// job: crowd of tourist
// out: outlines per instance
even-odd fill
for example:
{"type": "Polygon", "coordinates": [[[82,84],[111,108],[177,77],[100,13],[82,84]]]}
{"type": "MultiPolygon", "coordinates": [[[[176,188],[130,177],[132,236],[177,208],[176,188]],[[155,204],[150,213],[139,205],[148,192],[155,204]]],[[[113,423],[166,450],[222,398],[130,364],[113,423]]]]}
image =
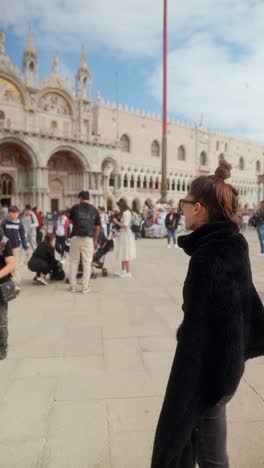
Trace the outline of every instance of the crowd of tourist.
{"type": "MultiPolygon", "coordinates": [[[[117,203],[117,210],[106,210],[103,206],[99,206],[97,210],[90,202],[88,192],[83,191],[80,195],[80,202],[71,209],[65,207],[65,210],[53,213],[53,222],[50,228],[41,211],[38,207],[32,207],[28,204],[21,210],[15,206],[11,206],[1,211],[0,220],[4,235],[10,242],[14,259],[14,269],[12,276],[16,286],[16,292],[19,293],[21,283],[20,264],[23,260],[27,263],[30,270],[36,273],[33,282],[37,284],[47,285],[47,275],[63,279],[63,274],[59,274],[68,254],[70,259],[70,273],[69,277],[72,290],[76,290],[76,276],[79,270],[80,258],[84,260],[81,265],[83,280],[83,291],[90,291],[89,282],[94,249],[97,247],[99,234],[106,239],[114,238],[116,242],[117,258],[122,266],[119,275],[123,278],[132,278],[130,262],[136,257],[135,240],[141,237],[160,237],[167,238],[167,246],[177,248],[177,234],[186,232],[185,219],[182,209],[178,206],[166,206],[159,204],[154,205],[151,201],[146,201],[141,213],[134,204],[131,209],[123,198],[117,203]],[[56,260],[55,251],[59,256],[59,260],[56,260]],[[79,224],[83,222],[84,227],[79,224]]],[[[246,210],[240,214],[242,231],[246,231],[251,225],[256,228],[260,244],[260,250],[259,255],[264,255],[264,201],[262,201],[258,210],[251,217],[246,210]]]]}

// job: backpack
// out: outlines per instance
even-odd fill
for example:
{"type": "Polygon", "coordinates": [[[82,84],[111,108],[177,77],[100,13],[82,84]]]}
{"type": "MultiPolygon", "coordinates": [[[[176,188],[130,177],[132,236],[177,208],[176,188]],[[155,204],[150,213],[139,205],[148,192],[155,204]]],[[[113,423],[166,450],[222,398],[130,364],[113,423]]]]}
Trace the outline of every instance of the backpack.
{"type": "Polygon", "coordinates": [[[76,216],[74,226],[74,231],[77,236],[85,237],[86,236],[91,235],[93,223],[93,220],[91,214],[91,207],[88,205],[83,206],[81,203],[78,207],[78,213],[76,216]]]}
{"type": "Polygon", "coordinates": [[[132,212],[131,224],[131,228],[132,232],[139,232],[141,224],[141,215],[135,212],[132,212]]]}
{"type": "Polygon", "coordinates": [[[61,281],[65,279],[65,273],[63,269],[62,264],[58,261],[57,260],[54,266],[51,274],[50,275],[50,279],[54,281],[61,281]]]}

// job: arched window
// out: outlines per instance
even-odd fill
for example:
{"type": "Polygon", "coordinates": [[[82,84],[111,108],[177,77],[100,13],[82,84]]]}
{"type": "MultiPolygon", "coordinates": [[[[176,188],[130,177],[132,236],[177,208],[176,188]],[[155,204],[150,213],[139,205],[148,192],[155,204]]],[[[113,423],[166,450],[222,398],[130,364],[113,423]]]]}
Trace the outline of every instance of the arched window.
{"type": "Polygon", "coordinates": [[[178,179],[177,186],[177,191],[181,191],[181,187],[180,182],[178,179]]]}
{"type": "Polygon", "coordinates": [[[239,170],[244,170],[245,166],[243,157],[240,157],[239,162],[239,170]]]}
{"type": "Polygon", "coordinates": [[[2,111],[0,111],[0,120],[4,120],[5,118],[5,113],[2,111]]]}
{"type": "Polygon", "coordinates": [[[124,176],[124,180],[123,184],[124,188],[127,188],[128,186],[128,180],[127,175],[124,176]]]}
{"type": "Polygon", "coordinates": [[[121,151],[126,152],[130,152],[130,141],[129,137],[125,134],[123,136],[122,134],[120,141],[120,145],[121,151]]]}
{"type": "Polygon", "coordinates": [[[259,159],[256,163],[256,171],[259,172],[261,171],[261,167],[259,159]]]}
{"type": "Polygon", "coordinates": [[[7,195],[7,184],[6,180],[4,180],[2,185],[2,189],[3,195],[7,195]]]}
{"type": "Polygon", "coordinates": [[[143,188],[146,189],[147,187],[147,180],[146,175],[143,180],[143,188]]]}
{"type": "Polygon", "coordinates": [[[132,174],[130,181],[130,188],[134,188],[135,186],[134,176],[132,174]]]}
{"type": "Polygon", "coordinates": [[[175,186],[175,181],[173,178],[172,184],[172,188],[171,186],[173,192],[174,190],[175,192],[176,184],[175,186]]]}
{"type": "Polygon", "coordinates": [[[0,176],[0,193],[2,193],[2,195],[12,195],[14,187],[13,180],[13,179],[10,175],[6,174],[4,174],[0,176]]]}
{"type": "Polygon", "coordinates": [[[156,178],[155,185],[155,189],[158,190],[159,188],[159,182],[158,178],[156,178]]]}
{"type": "Polygon", "coordinates": [[[168,178],[166,182],[168,183],[167,184],[166,187],[167,185],[167,190],[170,190],[170,182],[168,178]]]}
{"type": "Polygon", "coordinates": [[[178,160],[181,161],[185,161],[186,157],[186,153],[185,149],[183,145],[181,145],[178,149],[178,160]]]}
{"type": "Polygon", "coordinates": [[[207,163],[207,156],[205,151],[203,151],[202,153],[201,151],[200,158],[200,164],[201,166],[205,166],[207,163]]]}
{"type": "Polygon", "coordinates": [[[160,155],[160,146],[158,141],[156,140],[154,140],[151,145],[151,155],[155,157],[159,157],[160,155]]]}
{"type": "Polygon", "coordinates": [[[153,189],[153,181],[152,177],[150,178],[149,187],[151,189],[153,189]]]}
{"type": "Polygon", "coordinates": [[[185,182],[183,182],[182,186],[182,190],[184,193],[186,189],[185,182]]]}
{"type": "Polygon", "coordinates": [[[140,176],[138,176],[137,183],[137,188],[140,188],[141,187],[141,183],[140,176]]]}
{"type": "Polygon", "coordinates": [[[219,161],[224,160],[224,156],[222,152],[219,156],[219,161]]]}
{"type": "Polygon", "coordinates": [[[115,185],[115,179],[113,174],[111,174],[110,177],[109,181],[109,185],[110,187],[114,187],[115,185]]]}

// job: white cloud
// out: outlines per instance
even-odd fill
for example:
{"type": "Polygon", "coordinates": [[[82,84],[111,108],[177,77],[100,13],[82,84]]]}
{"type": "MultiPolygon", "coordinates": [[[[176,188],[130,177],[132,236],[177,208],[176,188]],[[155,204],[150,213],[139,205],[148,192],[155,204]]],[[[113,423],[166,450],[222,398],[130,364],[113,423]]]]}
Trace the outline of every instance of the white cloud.
{"type": "MultiPolygon", "coordinates": [[[[182,2],[168,0],[169,10],[169,108],[171,112],[181,114],[190,119],[198,120],[200,113],[204,112],[207,123],[215,127],[234,130],[238,129],[247,136],[262,137],[263,118],[262,109],[264,102],[264,53],[262,49],[264,14],[264,4],[262,0],[186,0],[182,2]]],[[[32,20],[37,46],[60,51],[61,56],[65,50],[79,53],[81,44],[85,45],[88,53],[92,50],[102,50],[124,60],[132,60],[138,57],[147,59],[153,66],[153,73],[148,82],[148,90],[153,97],[160,101],[161,97],[161,57],[163,0],[157,0],[91,0],[38,0],[0,0],[1,22],[2,26],[11,26],[15,34],[24,38],[28,24],[32,20]]]]}
{"type": "MultiPolygon", "coordinates": [[[[209,36],[202,35],[194,37],[182,48],[170,52],[168,59],[168,106],[171,113],[177,113],[197,122],[201,113],[204,113],[206,122],[210,127],[228,130],[234,133],[239,133],[249,138],[256,138],[263,141],[264,137],[263,127],[264,119],[263,109],[264,105],[264,88],[263,84],[264,72],[264,53],[261,47],[250,54],[244,55],[239,61],[232,60],[228,48],[222,45],[216,45],[209,36]]],[[[161,102],[162,66],[158,65],[148,83],[150,92],[153,96],[161,102]]]]}

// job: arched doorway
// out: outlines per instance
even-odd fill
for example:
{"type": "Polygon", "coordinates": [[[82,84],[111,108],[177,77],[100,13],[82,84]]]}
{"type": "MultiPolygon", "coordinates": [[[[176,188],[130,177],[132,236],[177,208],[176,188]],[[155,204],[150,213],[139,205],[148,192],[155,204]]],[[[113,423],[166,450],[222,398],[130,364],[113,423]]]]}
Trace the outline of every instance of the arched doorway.
{"type": "Polygon", "coordinates": [[[25,203],[32,203],[33,173],[33,168],[32,159],[25,149],[21,147],[17,144],[12,142],[3,142],[0,146],[0,198],[1,204],[6,205],[15,204],[22,208],[24,207],[25,203]]]}
{"type": "Polygon", "coordinates": [[[70,151],[65,150],[61,150],[54,153],[50,158],[48,162],[49,180],[49,210],[54,211],[64,209],[71,206],[77,202],[78,193],[83,189],[89,189],[89,187],[84,187],[85,183],[84,178],[85,169],[82,160],[75,154],[70,151]]]}

